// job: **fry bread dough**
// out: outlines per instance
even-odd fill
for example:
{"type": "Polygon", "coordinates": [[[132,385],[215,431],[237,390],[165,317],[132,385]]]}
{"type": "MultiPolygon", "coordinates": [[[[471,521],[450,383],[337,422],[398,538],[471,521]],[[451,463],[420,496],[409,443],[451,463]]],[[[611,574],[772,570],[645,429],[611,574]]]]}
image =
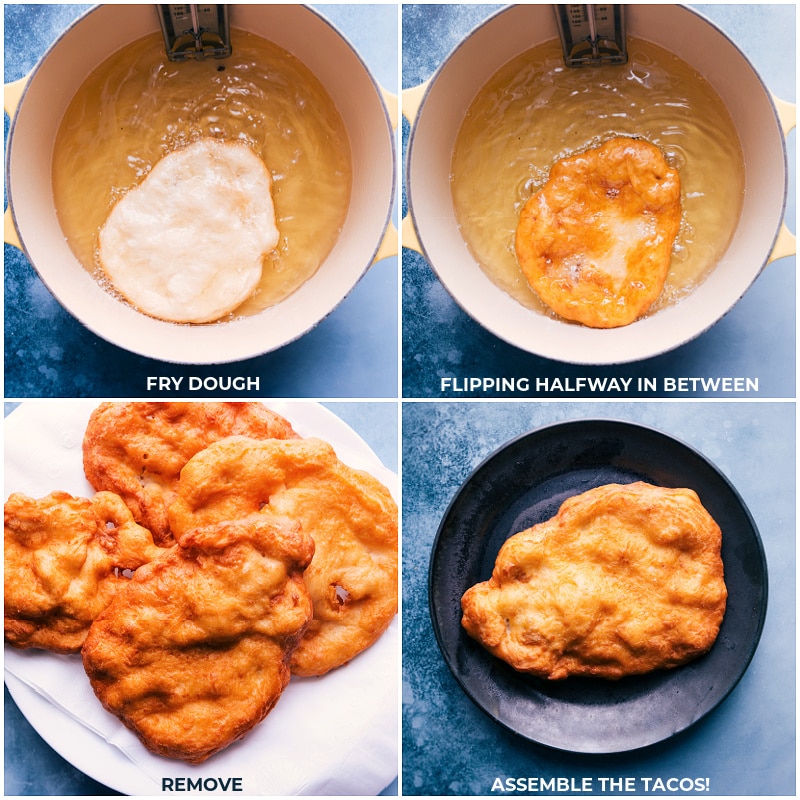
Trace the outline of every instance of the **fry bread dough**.
{"type": "Polygon", "coordinates": [[[92,413],[84,436],[83,449],[84,470],[88,481],[95,490],[110,490],[122,496],[138,522],[149,529],[158,543],[170,543],[172,539],[167,518],[167,507],[176,491],[181,469],[191,457],[214,441],[233,435],[246,435],[252,438],[292,438],[297,436],[288,421],[259,403],[189,403],[143,403],[103,403],[92,413]]]}
{"type": "Polygon", "coordinates": [[[568,499],[553,518],[509,538],[501,549],[490,579],[471,588],[462,596],[463,628],[492,653],[520,671],[551,679],[562,679],[572,675],[593,676],[612,679],[678,666],[706,652],[716,640],[725,610],[727,593],[723,577],[720,529],[692,490],[662,488],[639,482],[628,485],[608,484],[568,499]]]}
{"type": "Polygon", "coordinates": [[[92,622],[129,579],[123,571],[135,570],[164,552],[155,545],[149,532],[135,523],[128,508],[117,496],[103,491],[90,499],[74,497],[66,492],[56,491],[41,499],[32,499],[20,493],[12,494],[5,505],[4,562],[5,640],[17,648],[40,648],[62,653],[74,653],[80,650],[92,622]]]}
{"type": "Polygon", "coordinates": [[[255,290],[261,278],[263,257],[277,246],[279,238],[271,194],[272,177],[261,159],[245,144],[205,138],[164,156],[139,185],[129,190],[112,209],[99,234],[99,261],[114,287],[140,311],[166,321],[199,323],[216,320],[237,308],[255,290]]]}
{"type": "Polygon", "coordinates": [[[294,523],[265,513],[192,531],[182,537],[181,544],[137,572],[123,592],[93,624],[83,649],[83,662],[93,688],[104,707],[135,732],[151,752],[197,764],[243,736],[271,711],[289,680],[289,657],[312,616],[312,605],[301,576],[313,553],[313,542],[294,523]]]}
{"type": "Polygon", "coordinates": [[[645,141],[618,137],[584,153],[558,161],[551,170],[547,184],[524,205],[518,225],[515,244],[517,258],[527,280],[545,304],[562,317],[595,328],[610,328],[628,325],[645,313],[661,293],[669,270],[672,247],[682,221],[679,172],[669,167],[659,149],[645,141]]]}
{"type": "Polygon", "coordinates": [[[305,676],[320,675],[345,663],[375,642],[389,625],[397,610],[398,553],[397,508],[387,488],[366,472],[355,470],[340,462],[330,445],[317,439],[256,441],[241,437],[233,437],[213,444],[193,458],[184,468],[178,488],[178,497],[169,510],[170,525],[179,543],[191,529],[251,514],[263,509],[296,519],[315,542],[315,556],[304,577],[314,604],[314,620],[292,659],[292,673],[305,676]]]}

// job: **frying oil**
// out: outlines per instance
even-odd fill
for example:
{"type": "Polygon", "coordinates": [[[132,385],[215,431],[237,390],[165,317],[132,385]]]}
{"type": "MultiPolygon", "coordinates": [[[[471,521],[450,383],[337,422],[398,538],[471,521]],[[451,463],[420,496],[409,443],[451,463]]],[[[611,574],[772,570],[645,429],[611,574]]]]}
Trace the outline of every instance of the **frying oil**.
{"type": "MultiPolygon", "coordinates": [[[[84,81],[65,113],[55,141],[52,174],[55,205],[65,237],[79,261],[102,282],[103,276],[97,254],[99,231],[115,202],[141,181],[165,154],[204,137],[247,143],[264,162],[273,177],[273,196],[280,239],[277,250],[265,257],[262,280],[255,292],[234,314],[253,314],[284,299],[315,273],[336,242],[347,214],[352,178],[350,145],[344,123],[322,84],[296,57],[265,39],[248,32],[232,30],[233,56],[224,60],[169,62],[160,33],[150,34],[108,58],[84,81]]],[[[171,253],[174,258],[203,256],[202,240],[193,254],[171,253]]]]}
{"type": "Polygon", "coordinates": [[[679,170],[682,188],[682,225],[672,253],[670,272],[663,292],[648,314],[679,301],[710,272],[726,250],[737,225],[744,192],[744,162],[736,128],[724,104],[709,83],[690,66],[660,46],[629,37],[629,61],[624,65],[570,68],[564,64],[559,40],[548,41],[518,56],[502,67],[476,95],[457,135],[452,160],[451,186],[454,209],[463,237],[476,260],[495,283],[525,306],[551,315],[528,285],[519,267],[514,252],[514,238],[522,206],[546,182],[551,166],[558,160],[584,151],[618,135],[643,138],[661,149],[668,163],[679,170]]]}

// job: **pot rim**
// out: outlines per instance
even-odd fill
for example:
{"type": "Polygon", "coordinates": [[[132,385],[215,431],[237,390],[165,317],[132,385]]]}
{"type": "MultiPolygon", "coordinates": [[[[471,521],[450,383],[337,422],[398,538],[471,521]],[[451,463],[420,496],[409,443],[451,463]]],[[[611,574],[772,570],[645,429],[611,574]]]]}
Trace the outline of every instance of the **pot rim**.
{"type": "MultiPolygon", "coordinates": [[[[605,358],[581,358],[580,352],[573,352],[570,356],[554,355],[541,351],[536,342],[521,341],[505,332],[497,330],[472,309],[445,280],[430,253],[414,208],[415,183],[412,177],[413,158],[419,124],[434,87],[453,59],[476,33],[495,22],[501,16],[517,8],[520,4],[508,4],[493,12],[464,35],[445,57],[428,80],[409,134],[405,170],[405,181],[408,209],[421,254],[455,303],[471,318],[491,333],[507,343],[538,356],[560,362],[586,366],[617,365],[641,361],[663,355],[701,336],[713,327],[733,309],[752,286],[768,263],[781,231],[781,224],[785,218],[789,188],[788,159],[786,138],[781,131],[781,122],[773,95],[750,59],[731,37],[717,24],[695,9],[683,4],[675,4],[676,8],[689,12],[712,29],[730,45],[758,82],[771,110],[771,119],[780,134],[782,169],[781,175],[782,183],[780,210],[770,242],[759,264],[728,308],[715,318],[704,321],[703,325],[672,342],[662,342],[648,353],[624,356],[611,353],[605,358]]],[[[607,337],[622,329],[586,329],[599,336],[607,337]]],[[[553,320],[558,326],[573,325],[562,320],[553,320]]],[[[517,54],[511,53],[507,61],[517,54]]]]}
{"type": "MultiPolygon", "coordinates": [[[[24,232],[15,209],[11,172],[18,120],[36,76],[58,46],[93,14],[106,6],[112,7],[116,4],[93,4],[63,28],[30,70],[21,78],[25,81],[15,110],[11,117],[6,141],[5,180],[7,207],[21,246],[22,253],[50,293],[65,310],[87,329],[105,341],[140,356],[167,363],[193,365],[233,363],[267,354],[293,343],[314,329],[336,310],[348,298],[376,260],[391,222],[397,191],[397,147],[390,113],[381,86],[350,39],[318,10],[306,4],[297,4],[293,7],[310,14],[338,37],[351,54],[370,85],[378,104],[373,113],[379,108],[383,123],[380,147],[389,150],[381,159],[390,158],[389,178],[381,188],[385,209],[379,224],[376,219],[374,226],[375,240],[357,271],[352,274],[348,283],[313,321],[306,321],[286,336],[266,344],[262,343],[258,323],[270,309],[278,307],[301,290],[302,286],[278,304],[250,316],[203,325],[184,325],[150,317],[116,298],[112,298],[121,308],[147,320],[178,339],[170,351],[155,354],[152,348],[138,345],[138,337],[116,336],[101,324],[78,313],[64,301],[33,258],[25,241],[35,234],[24,232]],[[243,329],[234,341],[226,339],[227,350],[222,350],[216,342],[220,330],[243,329]],[[186,331],[193,331],[197,341],[190,341],[194,337],[186,331]]],[[[320,264],[320,270],[331,256],[330,252],[320,264]]],[[[318,274],[319,270],[304,285],[308,284],[318,274]]]]}

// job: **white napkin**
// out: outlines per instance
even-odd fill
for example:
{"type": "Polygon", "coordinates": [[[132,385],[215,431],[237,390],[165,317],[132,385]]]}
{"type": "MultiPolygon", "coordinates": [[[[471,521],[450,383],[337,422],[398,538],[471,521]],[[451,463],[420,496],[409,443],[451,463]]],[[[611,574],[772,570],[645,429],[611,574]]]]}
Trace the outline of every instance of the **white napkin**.
{"type": "MultiPolygon", "coordinates": [[[[93,693],[78,656],[63,656],[36,650],[19,651],[6,647],[5,670],[53,707],[49,740],[59,730],[61,716],[69,717],[96,736],[96,747],[86,753],[86,763],[97,765],[88,771],[111,788],[130,794],[151,794],[162,791],[162,778],[179,777],[241,777],[243,794],[288,795],[376,795],[397,775],[398,729],[397,705],[398,623],[396,619],[378,643],[348,664],[317,679],[293,678],[272,712],[242,740],[196,767],[153,755],[114,716],[105,711],[93,693]],[[143,774],[137,785],[119,784],[109,763],[108,775],[102,767],[109,746],[121,753],[143,774]]],[[[25,697],[16,698],[25,713],[25,697]]]]}
{"type": "MultiPolygon", "coordinates": [[[[242,739],[197,767],[151,754],[95,697],[78,656],[63,656],[42,651],[5,649],[5,668],[9,689],[21,710],[46,741],[79,769],[111,788],[130,795],[161,794],[163,778],[241,778],[241,795],[375,795],[384,789],[398,774],[398,719],[399,621],[397,617],[377,643],[346,665],[317,679],[293,678],[269,716],[242,739]]],[[[59,489],[86,496],[92,492],[83,478],[81,443],[89,413],[97,403],[24,403],[5,420],[5,492],[21,491],[37,498],[59,489]]],[[[316,435],[332,444],[344,462],[369,470],[396,492],[396,476],[385,469],[351,429],[321,406],[313,403],[284,403],[274,409],[287,417],[302,436],[316,435]]],[[[203,794],[230,792],[203,789],[203,794]]]]}

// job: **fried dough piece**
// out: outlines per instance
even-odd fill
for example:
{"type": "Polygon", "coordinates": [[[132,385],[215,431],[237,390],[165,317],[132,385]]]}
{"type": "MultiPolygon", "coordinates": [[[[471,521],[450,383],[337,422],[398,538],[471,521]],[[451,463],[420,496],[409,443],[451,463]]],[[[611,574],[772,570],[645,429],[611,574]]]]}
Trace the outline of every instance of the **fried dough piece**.
{"type": "Polygon", "coordinates": [[[644,314],[659,296],[667,278],[673,245],[681,223],[681,194],[679,173],[668,165],[659,149],[648,142],[619,136],[581,154],[560,160],[552,167],[548,181],[524,206],[517,228],[515,244],[517,258],[527,280],[545,304],[562,317],[595,328],[612,328],[628,325],[644,314]]]}
{"type": "Polygon", "coordinates": [[[273,180],[263,161],[245,144],[205,138],[161,158],[140,184],[129,190],[112,209],[100,231],[98,255],[101,266],[116,289],[140,311],[165,321],[199,323],[214,321],[233,311],[254,292],[262,276],[264,256],[276,247],[279,237],[271,193],[273,180]]]}
{"type": "Polygon", "coordinates": [[[608,484],[565,500],[555,517],[509,538],[499,552],[491,579],[470,588],[462,597],[463,628],[489,651],[519,671],[555,680],[577,675],[613,679],[681,665],[708,651],[717,637],[727,600],[721,556],[721,531],[692,490],[662,488],[639,482],[628,485],[608,484]]]}
{"type": "Polygon", "coordinates": [[[139,402],[135,403],[103,403],[92,413],[84,436],[83,461],[86,478],[95,490],[108,490],[118,493],[130,507],[136,521],[149,529],[158,544],[167,544],[173,542],[167,518],[167,508],[176,490],[181,470],[191,457],[214,441],[233,435],[245,435],[256,439],[298,437],[287,420],[257,402],[176,402],[158,403],[139,402]]]}
{"type": "Polygon", "coordinates": [[[104,707],[136,733],[148,749],[160,755],[198,764],[243,736],[266,716],[278,700],[290,678],[289,657],[311,619],[312,605],[301,574],[313,556],[313,542],[295,523],[264,513],[195,530],[183,536],[181,544],[140,570],[91,627],[82,651],[84,665],[94,690],[104,707]]]}
{"type": "Polygon", "coordinates": [[[212,524],[221,519],[235,519],[264,509],[296,519],[315,542],[315,556],[304,577],[314,604],[314,620],[293,657],[292,673],[305,676],[320,675],[345,663],[374,643],[384,632],[397,612],[398,549],[397,508],[387,488],[368,473],[350,468],[341,462],[328,444],[317,439],[256,441],[239,436],[215,443],[192,459],[182,472],[177,499],[169,511],[171,526],[179,543],[194,527],[212,524]]]}
{"type": "Polygon", "coordinates": [[[18,648],[39,648],[61,653],[79,652],[92,622],[129,580],[124,571],[136,570],[164,551],[155,545],[149,532],[135,523],[128,508],[116,495],[102,491],[90,499],[74,497],[66,492],[56,491],[41,499],[32,499],[20,493],[12,493],[5,505],[4,542],[4,605],[5,641],[18,648]]]}

